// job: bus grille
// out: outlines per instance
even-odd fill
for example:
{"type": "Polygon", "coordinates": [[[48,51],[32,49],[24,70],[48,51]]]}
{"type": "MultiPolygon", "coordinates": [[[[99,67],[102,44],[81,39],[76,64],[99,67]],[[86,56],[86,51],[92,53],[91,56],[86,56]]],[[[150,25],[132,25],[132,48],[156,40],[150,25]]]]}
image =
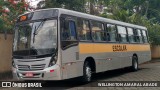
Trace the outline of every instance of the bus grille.
{"type": "Polygon", "coordinates": [[[42,70],[45,68],[45,64],[42,64],[38,65],[18,65],[18,70],[25,71],[29,71],[42,70]]]}

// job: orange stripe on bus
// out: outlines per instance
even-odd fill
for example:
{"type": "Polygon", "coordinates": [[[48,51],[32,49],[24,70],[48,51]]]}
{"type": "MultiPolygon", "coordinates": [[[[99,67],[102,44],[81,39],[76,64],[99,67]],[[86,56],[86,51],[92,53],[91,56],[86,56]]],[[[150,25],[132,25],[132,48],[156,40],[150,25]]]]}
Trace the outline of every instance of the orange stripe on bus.
{"type": "Polygon", "coordinates": [[[143,44],[145,45],[141,44],[106,44],[98,43],[100,44],[93,43],[87,44],[89,43],[82,43],[84,44],[80,43],[79,45],[79,49],[81,54],[93,53],[97,53],[112,52],[122,52],[137,51],[150,51],[150,45],[148,44],[143,44]],[[121,51],[115,51],[113,50],[113,46],[117,46],[115,45],[121,45],[119,46],[125,45],[127,50],[121,51]]]}

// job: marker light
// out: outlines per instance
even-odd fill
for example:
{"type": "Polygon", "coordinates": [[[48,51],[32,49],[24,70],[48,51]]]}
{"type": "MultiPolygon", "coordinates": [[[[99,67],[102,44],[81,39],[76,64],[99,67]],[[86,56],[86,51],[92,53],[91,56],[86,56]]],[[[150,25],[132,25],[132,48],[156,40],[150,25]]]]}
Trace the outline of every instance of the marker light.
{"type": "Polygon", "coordinates": [[[20,21],[25,21],[27,18],[27,16],[21,16],[20,19],[20,21]]]}

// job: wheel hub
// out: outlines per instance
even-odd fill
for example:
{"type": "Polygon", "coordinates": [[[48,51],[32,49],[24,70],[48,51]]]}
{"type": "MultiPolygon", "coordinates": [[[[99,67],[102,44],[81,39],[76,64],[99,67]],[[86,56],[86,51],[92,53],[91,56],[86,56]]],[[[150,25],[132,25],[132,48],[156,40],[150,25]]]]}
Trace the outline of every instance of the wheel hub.
{"type": "Polygon", "coordinates": [[[91,68],[90,67],[86,67],[86,75],[88,80],[90,80],[91,76],[91,68]]]}

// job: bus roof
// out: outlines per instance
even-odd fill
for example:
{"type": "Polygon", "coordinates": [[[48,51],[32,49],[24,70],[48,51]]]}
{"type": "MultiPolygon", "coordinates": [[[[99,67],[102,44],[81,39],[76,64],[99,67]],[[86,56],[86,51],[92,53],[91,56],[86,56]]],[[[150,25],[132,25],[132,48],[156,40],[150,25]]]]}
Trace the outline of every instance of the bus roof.
{"type": "Polygon", "coordinates": [[[84,13],[71,10],[60,8],[49,8],[47,9],[40,9],[33,12],[35,12],[45,10],[50,10],[57,9],[59,11],[59,15],[62,14],[71,15],[72,16],[76,16],[89,19],[103,22],[114,24],[125,26],[132,27],[133,28],[137,28],[147,30],[147,28],[146,27],[133,24],[120,21],[106,18],[101,17],[97,16],[84,13]]]}

